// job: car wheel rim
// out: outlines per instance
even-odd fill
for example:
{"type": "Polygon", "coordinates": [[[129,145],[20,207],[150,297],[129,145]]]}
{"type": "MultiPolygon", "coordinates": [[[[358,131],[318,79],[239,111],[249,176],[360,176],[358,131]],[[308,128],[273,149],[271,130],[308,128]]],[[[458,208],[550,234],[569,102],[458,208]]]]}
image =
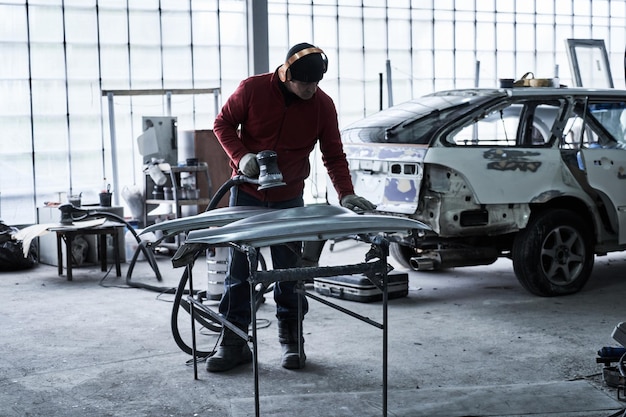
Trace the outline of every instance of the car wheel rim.
{"type": "Polygon", "coordinates": [[[541,250],[540,264],[546,277],[552,284],[562,286],[571,284],[579,277],[584,266],[585,256],[585,248],[582,236],[574,228],[563,226],[554,229],[548,235],[544,241],[541,250]]]}

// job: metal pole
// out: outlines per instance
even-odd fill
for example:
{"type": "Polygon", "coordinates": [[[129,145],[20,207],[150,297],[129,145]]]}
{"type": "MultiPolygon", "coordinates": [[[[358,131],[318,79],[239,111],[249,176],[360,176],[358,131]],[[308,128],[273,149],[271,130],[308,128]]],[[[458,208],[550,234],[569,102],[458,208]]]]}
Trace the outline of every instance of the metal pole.
{"type": "Polygon", "coordinates": [[[390,60],[386,60],[387,81],[388,95],[388,107],[392,107],[393,105],[392,79],[391,70],[390,60]]]}
{"type": "Polygon", "coordinates": [[[480,67],[480,62],[481,61],[477,60],[475,66],[475,72],[474,87],[477,88],[479,87],[479,83],[480,67]]]}
{"type": "Polygon", "coordinates": [[[383,74],[381,73],[379,73],[379,110],[383,110],[383,74]]]}
{"type": "MultiPolygon", "coordinates": [[[[388,416],[388,275],[386,269],[382,269],[383,286],[383,320],[383,354],[382,363],[383,396],[382,400],[383,416],[388,416]]],[[[384,254],[382,261],[386,264],[387,260],[384,254]]]]}
{"type": "Polygon", "coordinates": [[[113,98],[114,96],[112,92],[108,92],[107,95],[108,100],[109,118],[109,123],[111,143],[111,160],[112,166],[113,188],[113,201],[114,205],[119,205],[119,179],[117,159],[116,131],[115,128],[115,120],[114,103],[113,98]]]}
{"type": "Polygon", "coordinates": [[[250,296],[251,322],[252,327],[253,359],[253,368],[254,388],[255,416],[260,417],[259,381],[258,368],[258,348],[257,337],[256,316],[255,285],[256,284],[255,273],[258,263],[258,254],[256,249],[252,247],[247,247],[246,252],[249,266],[250,296]]]}
{"type": "Polygon", "coordinates": [[[214,101],[215,117],[218,115],[219,111],[219,90],[215,90],[213,93],[214,97],[214,101]]]}
{"type": "Polygon", "coordinates": [[[194,294],[193,286],[192,271],[193,263],[191,263],[186,266],[186,271],[184,271],[188,274],[189,294],[189,302],[191,322],[192,344],[192,355],[194,376],[194,380],[198,380],[197,353],[197,344],[195,326],[195,306],[193,302],[193,292],[194,294]]]}

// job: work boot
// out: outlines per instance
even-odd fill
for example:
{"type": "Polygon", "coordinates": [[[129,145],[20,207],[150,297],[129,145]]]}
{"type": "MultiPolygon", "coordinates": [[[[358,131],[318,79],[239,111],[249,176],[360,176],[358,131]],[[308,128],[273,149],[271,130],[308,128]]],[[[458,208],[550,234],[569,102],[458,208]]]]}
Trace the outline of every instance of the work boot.
{"type": "MultiPolygon", "coordinates": [[[[222,339],[215,354],[207,358],[206,363],[206,369],[210,372],[223,372],[234,368],[239,365],[252,362],[252,353],[248,345],[247,340],[242,339],[229,328],[224,325],[222,332],[222,339]]],[[[247,332],[247,326],[236,324],[242,331],[247,332]]]]}
{"type": "MultiPolygon", "coordinates": [[[[299,356],[298,343],[298,320],[294,319],[287,320],[278,320],[278,326],[279,340],[282,350],[282,359],[281,366],[287,369],[300,369],[305,367],[306,356],[304,352],[304,346],[302,349],[302,354],[299,356]]],[[[304,339],[301,335],[302,345],[304,344],[304,339]]]]}

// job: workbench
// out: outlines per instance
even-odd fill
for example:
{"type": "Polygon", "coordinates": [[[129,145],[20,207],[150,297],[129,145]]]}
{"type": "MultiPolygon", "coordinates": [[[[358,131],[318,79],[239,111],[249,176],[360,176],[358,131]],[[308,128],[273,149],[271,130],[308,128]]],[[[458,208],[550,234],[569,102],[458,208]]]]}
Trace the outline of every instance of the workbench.
{"type": "Polygon", "coordinates": [[[92,226],[85,227],[70,225],[66,225],[49,228],[49,231],[56,233],[58,276],[63,275],[63,252],[65,252],[66,276],[68,281],[72,281],[73,277],[72,269],[75,263],[72,253],[72,244],[75,238],[83,236],[96,235],[98,242],[98,257],[102,271],[106,271],[108,263],[107,256],[107,236],[111,236],[112,245],[113,245],[114,260],[116,271],[116,276],[121,277],[121,261],[119,243],[120,231],[122,235],[125,224],[107,220],[101,224],[92,226]],[[65,251],[63,251],[63,245],[65,245],[65,251]]]}

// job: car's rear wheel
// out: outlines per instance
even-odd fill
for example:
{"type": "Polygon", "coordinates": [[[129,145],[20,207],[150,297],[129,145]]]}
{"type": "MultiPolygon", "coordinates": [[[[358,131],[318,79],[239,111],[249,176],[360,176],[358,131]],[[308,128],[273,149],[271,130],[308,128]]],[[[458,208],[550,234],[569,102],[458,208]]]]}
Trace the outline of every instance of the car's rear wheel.
{"type": "Polygon", "coordinates": [[[554,210],[541,213],[531,221],[525,229],[519,232],[514,241],[512,252],[513,267],[518,280],[525,289],[534,294],[542,296],[556,296],[576,293],[582,289],[590,277],[594,261],[592,234],[581,217],[569,210],[554,210]]]}

